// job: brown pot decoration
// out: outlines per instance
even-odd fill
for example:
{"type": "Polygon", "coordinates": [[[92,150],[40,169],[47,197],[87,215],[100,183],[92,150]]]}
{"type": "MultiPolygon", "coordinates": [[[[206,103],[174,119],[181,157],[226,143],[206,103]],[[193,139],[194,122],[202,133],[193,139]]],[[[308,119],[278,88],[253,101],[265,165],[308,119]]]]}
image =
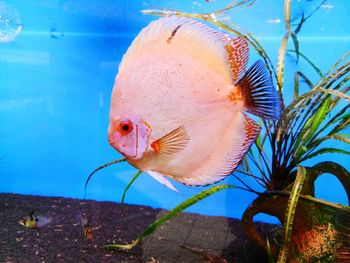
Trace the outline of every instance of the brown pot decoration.
{"type": "MultiPolygon", "coordinates": [[[[350,193],[350,173],[340,166],[334,163],[329,162],[325,162],[308,169],[308,173],[296,208],[292,229],[292,233],[287,262],[335,262],[334,259],[341,259],[341,262],[350,262],[350,250],[348,238],[350,235],[350,220],[350,209],[340,205],[314,198],[314,182],[321,174],[330,173],[336,176],[340,181],[344,187],[349,201],[350,193]],[[344,231],[349,232],[344,234],[344,231]]],[[[254,200],[252,204],[247,208],[243,215],[242,220],[243,227],[248,237],[267,252],[267,240],[257,230],[253,222],[254,216],[260,213],[264,213],[278,218],[280,222],[284,222],[290,193],[287,189],[286,191],[270,191],[264,193],[254,200]]],[[[277,257],[279,248],[276,244],[272,244],[270,239],[271,252],[274,257],[277,257]]],[[[286,188],[291,190],[291,187],[286,188]]]]}

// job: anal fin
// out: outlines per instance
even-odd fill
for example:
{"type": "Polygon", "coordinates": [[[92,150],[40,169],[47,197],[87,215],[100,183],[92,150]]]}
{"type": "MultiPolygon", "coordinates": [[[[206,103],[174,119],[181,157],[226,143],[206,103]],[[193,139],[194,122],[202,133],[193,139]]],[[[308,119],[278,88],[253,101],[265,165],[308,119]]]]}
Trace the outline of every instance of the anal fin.
{"type": "Polygon", "coordinates": [[[248,117],[249,116],[244,115],[244,120],[246,135],[246,139],[243,146],[246,154],[247,151],[248,153],[248,151],[257,138],[261,130],[261,128],[255,121],[248,117]]]}
{"type": "Polygon", "coordinates": [[[253,120],[247,116],[243,114],[244,122],[245,138],[241,145],[236,145],[235,150],[234,148],[230,154],[229,154],[224,163],[224,165],[221,169],[223,177],[224,176],[226,176],[232,173],[240,164],[244,157],[250,149],[253,143],[254,143],[258,136],[261,130],[261,127],[253,120]]]}
{"type": "MultiPolygon", "coordinates": [[[[228,142],[227,146],[220,147],[220,154],[219,152],[212,153],[206,163],[193,170],[189,171],[188,176],[180,177],[175,179],[187,185],[196,186],[204,186],[212,184],[224,179],[232,173],[239,165],[257,138],[262,128],[253,120],[246,115],[242,114],[244,129],[244,134],[239,137],[235,136],[231,137],[224,137],[232,142],[228,142]],[[223,154],[221,150],[225,147],[225,151],[223,154]]],[[[230,133],[226,136],[232,136],[230,133]]]]}

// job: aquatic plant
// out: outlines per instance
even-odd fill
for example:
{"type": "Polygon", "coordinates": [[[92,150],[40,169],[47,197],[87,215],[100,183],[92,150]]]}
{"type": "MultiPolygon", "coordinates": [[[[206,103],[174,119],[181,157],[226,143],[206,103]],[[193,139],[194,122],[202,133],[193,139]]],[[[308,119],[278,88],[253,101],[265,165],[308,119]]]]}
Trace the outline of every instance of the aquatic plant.
{"type": "Polygon", "coordinates": [[[129,244],[109,244],[105,245],[105,248],[110,249],[118,249],[127,250],[131,249],[137,245],[145,238],[151,234],[157,229],[165,222],[176,216],[183,211],[189,207],[214,194],[215,193],[225,189],[233,189],[237,187],[229,185],[223,184],[225,185],[219,185],[203,191],[188,199],[177,206],[170,211],[165,215],[160,218],[146,228],[134,241],[129,244]]]}
{"type": "MultiPolygon", "coordinates": [[[[142,13],[162,16],[169,15],[188,17],[204,21],[235,35],[245,38],[253,49],[262,57],[272,77],[276,82],[283,106],[283,115],[279,121],[262,121],[263,130],[252,148],[248,153],[241,166],[233,175],[244,186],[238,187],[224,185],[211,188],[183,202],[149,227],[131,244],[123,245],[112,244],[105,246],[110,249],[116,248],[129,249],[135,246],[143,239],[154,231],[163,223],[176,215],[191,205],[218,191],[229,188],[239,188],[259,194],[252,206],[247,209],[243,217],[243,224],[248,235],[269,251],[269,258],[271,262],[277,257],[277,247],[259,236],[250,220],[259,212],[274,212],[269,207],[276,203],[273,209],[279,209],[278,217],[284,225],[282,244],[279,250],[278,262],[286,262],[291,256],[290,249],[297,245],[298,239],[292,237],[295,224],[312,223],[317,226],[319,221],[325,220],[337,230],[335,236],[330,232],[323,236],[330,246],[326,256],[332,260],[335,256],[333,251],[337,237],[341,236],[341,224],[329,219],[328,211],[341,208],[332,204],[322,202],[314,198],[314,182],[320,174],[329,173],[334,175],[341,181],[350,199],[350,174],[343,165],[335,162],[320,162],[316,157],[327,154],[334,154],[349,155],[350,135],[343,132],[350,126],[350,97],[347,93],[350,89],[349,81],[350,77],[350,51],[343,56],[324,74],[302,51],[298,38],[298,34],[307,20],[316,12],[325,1],[320,4],[306,16],[302,14],[298,23],[291,25],[291,0],[284,0],[285,34],[282,38],[276,67],[258,40],[251,34],[223,17],[223,14],[252,6],[256,2],[253,0],[234,1],[222,9],[208,13],[188,13],[170,10],[144,10],[142,13]],[[315,85],[304,72],[296,71],[290,77],[294,79],[293,100],[286,106],[285,93],[291,89],[285,86],[285,62],[287,53],[295,55],[295,62],[298,63],[302,60],[309,64],[320,78],[315,85]],[[253,178],[264,190],[263,194],[246,183],[238,174],[253,178]],[[311,204],[318,207],[318,211],[323,211],[324,214],[316,214],[304,213],[311,204]],[[293,40],[294,49],[287,49],[289,39],[293,40]],[[300,87],[302,83],[309,89],[301,94],[300,87]],[[294,222],[295,212],[299,216],[298,222],[294,222]],[[339,145],[329,144],[334,140],[339,141],[339,145]]],[[[138,172],[126,188],[123,195],[123,202],[127,191],[140,173],[138,172]]],[[[306,230],[322,233],[323,229],[311,228],[306,230]]],[[[311,255],[315,261],[321,259],[316,255],[311,255]]],[[[302,255],[291,255],[303,259],[302,255]]],[[[340,215],[340,219],[346,216],[340,215]]]]}

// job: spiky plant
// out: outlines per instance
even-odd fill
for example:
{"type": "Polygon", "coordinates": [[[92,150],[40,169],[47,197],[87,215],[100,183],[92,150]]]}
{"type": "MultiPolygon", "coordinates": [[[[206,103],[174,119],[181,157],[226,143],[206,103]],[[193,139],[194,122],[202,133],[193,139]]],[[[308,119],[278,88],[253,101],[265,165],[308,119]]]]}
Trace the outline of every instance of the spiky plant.
{"type": "Polygon", "coordinates": [[[264,185],[267,190],[281,190],[294,181],[297,167],[299,165],[303,165],[308,161],[312,160],[315,166],[318,164],[316,157],[323,154],[336,153],[346,155],[350,154],[349,150],[350,138],[349,134],[344,133],[350,124],[350,98],[346,93],[350,90],[350,86],[346,83],[350,78],[350,64],[349,57],[350,53],[348,53],[334,64],[332,68],[324,75],[320,79],[316,85],[311,85],[311,83],[304,74],[300,72],[296,72],[296,76],[301,76],[305,80],[310,90],[302,95],[298,94],[299,79],[295,78],[295,91],[294,98],[290,104],[285,108],[282,118],[276,123],[264,123],[264,129],[255,144],[253,149],[248,153],[248,161],[245,163],[244,170],[246,174],[253,176],[252,170],[252,166],[255,166],[255,170],[261,175],[253,175],[258,181],[264,185]],[[333,140],[340,142],[334,146],[329,146],[329,142],[333,140]],[[266,148],[271,148],[271,157],[267,157],[266,148]]]}

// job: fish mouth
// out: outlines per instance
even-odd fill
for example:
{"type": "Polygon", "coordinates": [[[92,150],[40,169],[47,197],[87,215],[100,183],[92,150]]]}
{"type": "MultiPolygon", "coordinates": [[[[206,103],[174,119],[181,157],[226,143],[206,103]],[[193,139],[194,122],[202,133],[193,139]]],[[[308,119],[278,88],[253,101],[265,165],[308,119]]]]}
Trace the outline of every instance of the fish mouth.
{"type": "Polygon", "coordinates": [[[115,149],[119,151],[119,150],[116,143],[115,144],[114,139],[113,141],[111,137],[113,136],[111,135],[109,135],[108,138],[108,143],[115,149]]]}
{"type": "MultiPolygon", "coordinates": [[[[124,148],[122,147],[127,147],[128,145],[124,143],[124,144],[121,145],[116,142],[116,141],[112,139],[113,135],[111,135],[110,137],[109,135],[108,141],[111,146],[125,157],[125,158],[135,160],[139,159],[137,155],[137,145],[136,148],[135,154],[131,155],[122,149],[124,148]]],[[[137,143],[137,138],[136,141],[137,143]]]]}

